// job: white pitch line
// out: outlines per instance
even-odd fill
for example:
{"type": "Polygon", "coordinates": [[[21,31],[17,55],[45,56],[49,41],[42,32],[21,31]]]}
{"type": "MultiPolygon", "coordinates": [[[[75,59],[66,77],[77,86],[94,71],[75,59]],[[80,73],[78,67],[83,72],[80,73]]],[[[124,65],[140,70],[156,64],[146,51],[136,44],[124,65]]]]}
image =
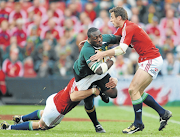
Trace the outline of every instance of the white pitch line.
{"type": "MultiPolygon", "coordinates": [[[[148,117],[156,119],[159,119],[159,117],[152,114],[146,113],[148,112],[143,111],[142,115],[148,117]]],[[[133,108],[121,106],[119,108],[126,111],[131,112],[133,112],[133,108]]],[[[170,120],[167,122],[175,123],[180,125],[180,122],[175,120],[170,120]]]]}

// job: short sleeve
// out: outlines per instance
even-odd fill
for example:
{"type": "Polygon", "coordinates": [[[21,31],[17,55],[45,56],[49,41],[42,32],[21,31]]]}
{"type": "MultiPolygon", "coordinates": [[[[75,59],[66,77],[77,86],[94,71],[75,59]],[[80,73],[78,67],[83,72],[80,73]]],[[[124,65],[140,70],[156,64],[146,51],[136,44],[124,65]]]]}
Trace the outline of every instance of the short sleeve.
{"type": "Polygon", "coordinates": [[[93,47],[86,47],[84,48],[83,49],[83,55],[86,62],[88,64],[91,62],[90,57],[94,55],[95,53],[95,51],[93,47]]]}
{"type": "Polygon", "coordinates": [[[134,29],[129,27],[124,27],[126,28],[122,30],[122,36],[120,42],[120,43],[124,43],[128,45],[132,44],[131,43],[132,38],[134,33],[134,29]]]}
{"type": "Polygon", "coordinates": [[[107,42],[107,44],[116,44],[117,43],[117,39],[115,35],[111,34],[104,34],[103,37],[103,42],[107,42]]]}
{"type": "Polygon", "coordinates": [[[121,36],[121,29],[119,27],[116,32],[115,31],[114,35],[121,36]]]}

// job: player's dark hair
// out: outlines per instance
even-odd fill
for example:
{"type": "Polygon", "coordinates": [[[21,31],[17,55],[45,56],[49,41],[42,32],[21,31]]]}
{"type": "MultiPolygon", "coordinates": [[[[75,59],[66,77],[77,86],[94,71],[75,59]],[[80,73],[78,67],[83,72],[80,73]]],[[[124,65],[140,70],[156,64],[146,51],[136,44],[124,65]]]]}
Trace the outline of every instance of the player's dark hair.
{"type": "Polygon", "coordinates": [[[93,27],[89,28],[91,29],[88,29],[87,35],[89,39],[90,37],[92,32],[94,32],[98,30],[97,28],[93,27]]]}
{"type": "Polygon", "coordinates": [[[109,10],[110,13],[112,13],[113,11],[116,18],[119,16],[121,16],[123,20],[127,20],[128,18],[128,16],[126,10],[122,7],[115,7],[109,10]]]}

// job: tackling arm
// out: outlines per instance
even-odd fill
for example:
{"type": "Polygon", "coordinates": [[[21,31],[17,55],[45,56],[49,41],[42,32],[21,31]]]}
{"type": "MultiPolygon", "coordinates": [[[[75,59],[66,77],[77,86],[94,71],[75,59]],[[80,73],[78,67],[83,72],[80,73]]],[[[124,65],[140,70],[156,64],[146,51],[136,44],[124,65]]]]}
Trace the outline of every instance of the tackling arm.
{"type": "Polygon", "coordinates": [[[91,89],[79,91],[75,91],[70,94],[71,101],[75,102],[80,101],[92,95],[93,93],[96,97],[97,96],[101,93],[100,92],[97,88],[93,88],[91,89]]]}
{"type": "Polygon", "coordinates": [[[117,55],[115,56],[120,55],[121,55],[125,54],[128,47],[128,45],[124,43],[120,43],[118,46],[109,50],[103,51],[104,52],[98,51],[99,52],[95,51],[98,53],[90,57],[91,62],[92,61],[99,60],[106,56],[112,56],[117,55]]]}

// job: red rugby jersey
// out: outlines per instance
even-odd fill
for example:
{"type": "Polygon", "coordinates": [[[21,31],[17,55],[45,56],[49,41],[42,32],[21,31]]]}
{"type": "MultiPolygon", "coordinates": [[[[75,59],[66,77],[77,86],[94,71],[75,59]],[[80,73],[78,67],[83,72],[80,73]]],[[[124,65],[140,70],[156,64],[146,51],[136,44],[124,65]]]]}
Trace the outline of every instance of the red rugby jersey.
{"type": "Polygon", "coordinates": [[[71,91],[72,93],[75,89],[76,91],[78,90],[76,85],[75,84],[75,78],[72,78],[68,85],[62,90],[57,93],[54,97],[54,102],[59,113],[63,114],[64,116],[67,113],[77,105],[78,105],[80,101],[76,102],[72,102],[70,98],[71,91]]]}
{"type": "Polygon", "coordinates": [[[158,49],[155,46],[147,34],[141,27],[130,21],[126,20],[124,23],[122,28],[118,28],[114,35],[118,35],[122,36],[120,43],[124,43],[128,45],[132,44],[131,45],[136,51],[139,55],[139,57],[138,62],[142,62],[146,60],[153,59],[158,57],[161,56],[158,49]]]}

